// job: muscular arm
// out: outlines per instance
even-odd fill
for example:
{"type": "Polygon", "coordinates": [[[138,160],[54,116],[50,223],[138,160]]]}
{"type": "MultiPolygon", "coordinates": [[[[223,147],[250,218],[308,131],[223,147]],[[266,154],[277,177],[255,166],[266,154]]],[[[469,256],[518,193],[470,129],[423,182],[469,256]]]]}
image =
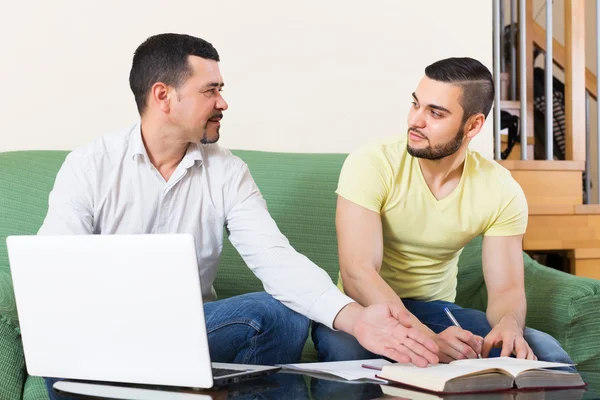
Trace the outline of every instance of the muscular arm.
{"type": "Polygon", "coordinates": [[[483,269],[488,295],[487,318],[493,329],[485,338],[482,353],[487,356],[492,346],[502,343],[502,356],[508,356],[514,352],[518,358],[527,358],[531,359],[535,357],[523,337],[523,330],[525,326],[526,312],[527,307],[524,286],[524,269],[522,251],[522,244],[523,234],[513,236],[489,236],[483,238],[483,269]]]}
{"type": "MultiPolygon", "coordinates": [[[[383,279],[379,273],[382,264],[383,248],[383,239],[381,219],[379,214],[358,205],[338,195],[336,217],[336,226],[338,242],[340,269],[345,292],[363,306],[368,306],[374,304],[388,302],[399,305],[404,311],[405,308],[400,298],[395,292],[383,279]]],[[[414,326],[425,332],[433,335],[432,331],[418,320],[414,315],[410,314],[414,326]]]]}
{"type": "Polygon", "coordinates": [[[484,237],[482,257],[484,276],[488,293],[487,318],[492,327],[496,325],[504,318],[511,318],[522,330],[525,326],[526,310],[526,300],[524,286],[524,268],[522,252],[522,235],[504,237],[484,237]]]}

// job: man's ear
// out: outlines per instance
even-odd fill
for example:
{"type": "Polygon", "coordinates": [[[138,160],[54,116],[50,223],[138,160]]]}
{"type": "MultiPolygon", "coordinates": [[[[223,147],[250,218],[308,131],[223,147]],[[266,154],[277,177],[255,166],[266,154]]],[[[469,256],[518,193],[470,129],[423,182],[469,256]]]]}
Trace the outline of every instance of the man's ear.
{"type": "Polygon", "coordinates": [[[466,138],[472,139],[480,132],[485,122],[485,117],[482,112],[469,117],[465,125],[465,131],[464,133],[466,138]]]}
{"type": "Polygon", "coordinates": [[[171,92],[172,92],[171,88],[167,85],[161,82],[157,82],[152,86],[151,91],[149,98],[149,102],[154,103],[162,112],[167,113],[170,111],[170,103],[172,95],[171,92]]]}

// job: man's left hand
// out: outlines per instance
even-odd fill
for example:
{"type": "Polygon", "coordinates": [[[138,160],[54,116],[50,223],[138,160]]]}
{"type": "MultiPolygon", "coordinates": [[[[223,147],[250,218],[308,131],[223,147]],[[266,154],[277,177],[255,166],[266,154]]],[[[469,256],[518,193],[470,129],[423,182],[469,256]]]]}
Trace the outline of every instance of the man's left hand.
{"type": "Polygon", "coordinates": [[[488,357],[490,350],[494,347],[502,347],[501,357],[507,357],[514,353],[518,359],[538,360],[523,336],[523,329],[517,325],[516,321],[503,319],[496,325],[484,339],[481,354],[483,358],[488,357]]]}

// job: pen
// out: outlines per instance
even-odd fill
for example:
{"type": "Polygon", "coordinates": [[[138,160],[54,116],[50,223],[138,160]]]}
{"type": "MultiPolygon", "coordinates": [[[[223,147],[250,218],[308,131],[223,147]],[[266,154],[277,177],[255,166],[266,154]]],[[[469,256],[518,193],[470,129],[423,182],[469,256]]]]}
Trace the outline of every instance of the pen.
{"type": "MultiPolygon", "coordinates": [[[[445,307],[444,310],[447,315],[454,325],[462,329],[461,325],[460,325],[456,319],[447,307],[445,307]]],[[[479,354],[477,354],[478,358],[481,359],[481,355],[479,354]]]]}

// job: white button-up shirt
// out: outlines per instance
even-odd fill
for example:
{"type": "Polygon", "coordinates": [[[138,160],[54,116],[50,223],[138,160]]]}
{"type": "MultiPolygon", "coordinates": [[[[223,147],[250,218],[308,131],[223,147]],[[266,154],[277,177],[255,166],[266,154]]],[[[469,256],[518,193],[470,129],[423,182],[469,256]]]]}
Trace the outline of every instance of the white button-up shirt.
{"type": "Polygon", "coordinates": [[[167,183],[150,161],[141,137],[140,122],[121,133],[104,135],[82,148],[71,151],[58,173],[49,198],[49,211],[38,233],[48,235],[71,234],[114,234],[191,233],[195,238],[198,263],[202,286],[202,294],[205,301],[216,300],[216,294],[213,286],[222,249],[224,225],[229,231],[229,239],[251,269],[262,282],[266,291],[287,306],[311,319],[331,327],[338,312],[352,300],[341,292],[333,283],[325,271],[294,250],[279,230],[267,210],[265,202],[244,162],[216,144],[191,146],[167,183]]]}

